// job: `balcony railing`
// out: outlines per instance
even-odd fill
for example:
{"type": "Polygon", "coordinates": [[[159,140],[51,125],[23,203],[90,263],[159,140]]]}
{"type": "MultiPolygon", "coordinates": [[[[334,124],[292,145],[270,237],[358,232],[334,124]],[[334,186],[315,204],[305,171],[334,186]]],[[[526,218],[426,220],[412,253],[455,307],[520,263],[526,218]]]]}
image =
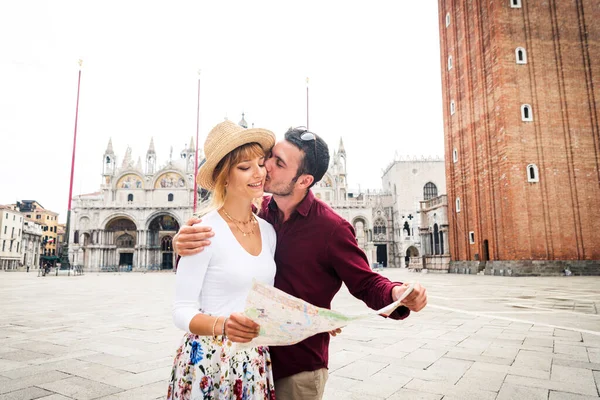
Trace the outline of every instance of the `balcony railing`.
{"type": "Polygon", "coordinates": [[[428,200],[422,201],[420,201],[420,207],[421,211],[425,211],[440,205],[447,205],[447,195],[441,195],[434,198],[428,200]]]}

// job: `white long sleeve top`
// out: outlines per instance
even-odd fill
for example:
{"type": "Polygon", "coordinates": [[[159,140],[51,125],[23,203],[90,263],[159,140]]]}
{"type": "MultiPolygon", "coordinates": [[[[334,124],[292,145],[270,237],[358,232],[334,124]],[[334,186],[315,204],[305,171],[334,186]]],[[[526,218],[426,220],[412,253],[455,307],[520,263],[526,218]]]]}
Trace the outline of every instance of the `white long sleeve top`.
{"type": "Polygon", "coordinates": [[[177,268],[175,297],[173,311],[173,320],[177,327],[188,332],[191,320],[200,313],[226,317],[235,312],[243,312],[246,298],[251,288],[253,279],[270,285],[274,284],[275,268],[274,256],[276,245],[276,233],[272,226],[264,220],[257,217],[262,243],[261,253],[257,256],[251,255],[240,245],[227,223],[216,210],[203,216],[202,225],[211,226],[215,234],[211,240],[211,244],[198,254],[181,258],[177,268]]]}

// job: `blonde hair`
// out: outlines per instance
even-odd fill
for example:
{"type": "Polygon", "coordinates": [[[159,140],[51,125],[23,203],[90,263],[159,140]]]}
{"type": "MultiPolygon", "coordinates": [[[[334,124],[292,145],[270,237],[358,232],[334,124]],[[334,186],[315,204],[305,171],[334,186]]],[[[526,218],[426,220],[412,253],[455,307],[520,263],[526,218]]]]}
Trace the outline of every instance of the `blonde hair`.
{"type": "Polygon", "coordinates": [[[215,169],[212,177],[215,182],[215,187],[213,191],[210,203],[206,206],[199,210],[196,216],[200,217],[211,211],[218,209],[223,206],[227,193],[226,183],[232,168],[242,161],[265,156],[265,152],[261,146],[255,142],[251,142],[238,147],[233,150],[220,160],[215,169]]]}

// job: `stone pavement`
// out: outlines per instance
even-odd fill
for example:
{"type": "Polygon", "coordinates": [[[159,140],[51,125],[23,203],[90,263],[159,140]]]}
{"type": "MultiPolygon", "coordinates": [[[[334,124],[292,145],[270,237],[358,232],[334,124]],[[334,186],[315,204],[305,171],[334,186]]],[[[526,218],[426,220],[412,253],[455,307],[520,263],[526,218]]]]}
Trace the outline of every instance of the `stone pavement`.
{"type": "MultiPolygon", "coordinates": [[[[600,381],[600,277],[566,277],[512,278],[484,276],[416,274],[401,270],[386,270],[382,273],[394,280],[418,280],[428,288],[431,303],[425,310],[399,322],[373,317],[345,328],[341,336],[332,338],[329,377],[325,399],[499,399],[551,399],[599,399],[600,381]]],[[[172,273],[92,273],[82,276],[37,277],[35,273],[0,273],[0,400],[16,399],[164,399],[173,355],[182,334],[173,327],[170,314],[174,277],[172,273]]],[[[351,314],[364,312],[365,306],[343,289],[334,300],[334,309],[351,314]]]]}

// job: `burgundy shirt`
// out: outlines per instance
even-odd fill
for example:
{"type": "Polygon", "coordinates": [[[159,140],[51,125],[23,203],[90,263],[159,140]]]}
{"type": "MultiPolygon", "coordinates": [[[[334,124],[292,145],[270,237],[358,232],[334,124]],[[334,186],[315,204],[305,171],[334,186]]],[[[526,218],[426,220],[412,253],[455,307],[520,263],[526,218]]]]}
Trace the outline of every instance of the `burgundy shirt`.
{"type": "MultiPolygon", "coordinates": [[[[280,219],[278,207],[270,196],[264,197],[259,216],[272,224],[277,232],[277,246],[275,256],[276,267],[275,287],[287,293],[323,308],[330,308],[332,299],[344,283],[352,295],[363,301],[372,309],[380,309],[392,302],[392,288],[402,283],[394,283],[377,273],[373,272],[363,251],[358,247],[353,227],[326,204],[315,197],[311,190],[298,206],[296,210],[284,224],[280,219]]],[[[328,366],[328,348],[330,337],[329,333],[322,333],[290,346],[271,346],[270,350],[273,366],[274,380],[279,379],[305,371],[314,371],[328,366]]],[[[411,312],[405,307],[400,307],[389,317],[395,319],[405,319],[411,312]]]]}

